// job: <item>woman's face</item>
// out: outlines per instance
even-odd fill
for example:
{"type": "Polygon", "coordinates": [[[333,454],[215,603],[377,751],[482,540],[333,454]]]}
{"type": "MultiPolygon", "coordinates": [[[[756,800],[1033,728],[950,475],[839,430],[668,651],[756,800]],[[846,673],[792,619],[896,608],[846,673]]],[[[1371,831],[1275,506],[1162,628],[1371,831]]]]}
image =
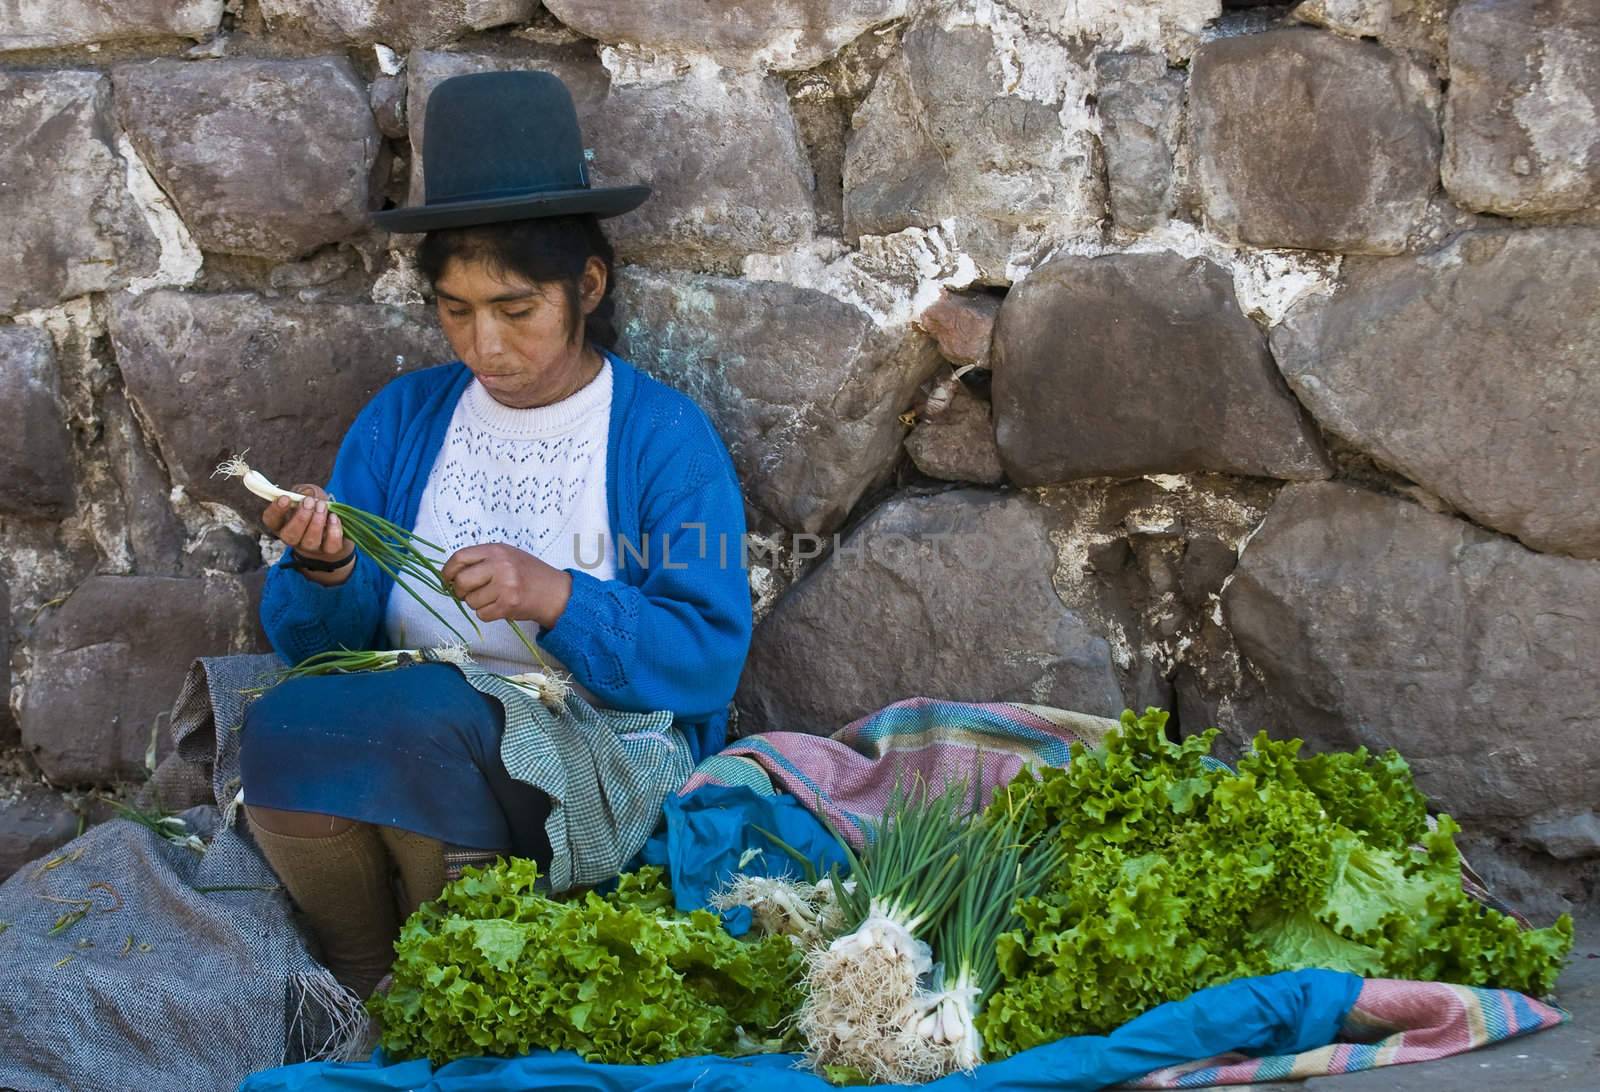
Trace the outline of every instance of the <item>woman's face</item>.
{"type": "MultiPolygon", "coordinates": [[[[559,284],[536,284],[513,273],[495,274],[481,262],[451,259],[435,285],[440,324],[456,355],[499,403],[516,408],[528,408],[557,402],[583,386],[596,373],[600,359],[580,334],[570,341],[565,300],[559,284]]],[[[604,295],[606,270],[600,259],[591,256],[578,285],[582,315],[591,313],[604,295]]]]}

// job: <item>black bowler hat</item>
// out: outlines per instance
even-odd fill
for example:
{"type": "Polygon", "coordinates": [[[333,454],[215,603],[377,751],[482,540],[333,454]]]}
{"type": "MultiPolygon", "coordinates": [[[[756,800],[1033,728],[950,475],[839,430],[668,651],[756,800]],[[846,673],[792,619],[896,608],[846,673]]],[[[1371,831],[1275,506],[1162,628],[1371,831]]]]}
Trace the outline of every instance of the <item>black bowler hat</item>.
{"type": "Polygon", "coordinates": [[[568,88],[556,75],[541,71],[510,71],[468,74],[448,78],[437,85],[428,99],[424,124],[424,204],[372,213],[372,220],[389,231],[410,233],[529,218],[588,213],[605,219],[637,208],[651,193],[648,185],[591,188],[578,118],[568,88]]]}

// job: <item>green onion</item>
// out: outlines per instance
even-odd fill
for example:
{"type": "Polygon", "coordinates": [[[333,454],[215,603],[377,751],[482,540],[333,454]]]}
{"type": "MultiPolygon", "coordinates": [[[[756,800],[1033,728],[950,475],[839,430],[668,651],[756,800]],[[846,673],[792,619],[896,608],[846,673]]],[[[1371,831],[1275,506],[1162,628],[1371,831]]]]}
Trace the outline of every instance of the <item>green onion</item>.
{"type": "Polygon", "coordinates": [[[241,690],[246,695],[260,694],[270,687],[292,679],[393,669],[420,662],[467,663],[470,658],[464,645],[448,644],[431,649],[395,650],[352,650],[344,647],[315,654],[277,673],[270,684],[241,690]]]}
{"type": "MultiPolygon", "coordinates": [[[[352,650],[344,647],[315,654],[278,673],[270,684],[243,690],[246,695],[260,694],[270,687],[291,679],[388,670],[426,662],[462,665],[472,661],[465,645],[448,644],[433,648],[404,650],[352,650]]],[[[556,711],[565,711],[565,700],[571,692],[569,676],[559,673],[528,672],[511,676],[496,676],[520,689],[533,693],[540,701],[556,711]]]]}
{"type": "MultiPolygon", "coordinates": [[[[476,635],[482,632],[473,616],[442,578],[443,547],[422,538],[380,516],[330,499],[327,511],[340,519],[342,535],[371,559],[460,642],[465,643],[462,634],[413,588],[412,581],[437,595],[450,598],[476,635]]],[[[219,465],[212,476],[238,477],[249,492],[271,503],[283,497],[298,505],[306,495],[280,488],[244,461],[243,452],[219,465]]],[[[513,618],[506,620],[545,675],[554,675],[540,651],[513,618]]]]}
{"type": "Polygon", "coordinates": [[[145,827],[170,843],[204,854],[206,846],[199,836],[189,831],[186,821],[180,817],[160,810],[145,812],[103,794],[96,794],[96,798],[117,810],[122,817],[145,827]]]}
{"type": "Polygon", "coordinates": [[[967,822],[961,814],[967,793],[966,783],[950,783],[941,795],[933,797],[919,777],[908,793],[897,779],[883,818],[860,855],[835,831],[851,869],[851,884],[842,882],[836,868],[830,883],[845,934],[808,952],[807,999],[797,1015],[797,1026],[806,1040],[806,1062],[817,1072],[847,1072],[873,1082],[899,1083],[920,1078],[930,1052],[916,1039],[916,1023],[922,1016],[920,980],[933,969],[931,950],[923,938],[933,932],[958,896],[968,866],[963,850],[967,822]]]}
{"type": "Polygon", "coordinates": [[[964,854],[971,863],[955,902],[937,930],[934,947],[944,964],[943,991],[924,1000],[926,1014],[917,1025],[917,1035],[927,1045],[937,1076],[959,1069],[970,1073],[982,1060],[982,1041],[974,1022],[984,1002],[1002,979],[995,950],[999,937],[1020,922],[1015,910],[1018,900],[1037,894],[1065,864],[1068,854],[1053,830],[1032,841],[1024,838],[1026,802],[1033,790],[1012,790],[970,828],[964,854]]]}

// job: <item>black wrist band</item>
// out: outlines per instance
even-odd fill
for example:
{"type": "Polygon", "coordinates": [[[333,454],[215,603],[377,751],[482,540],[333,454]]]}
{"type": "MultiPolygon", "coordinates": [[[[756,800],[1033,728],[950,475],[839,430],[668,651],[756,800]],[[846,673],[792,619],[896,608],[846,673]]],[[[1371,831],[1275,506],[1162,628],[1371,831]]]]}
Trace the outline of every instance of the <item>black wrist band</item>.
{"type": "Polygon", "coordinates": [[[324,561],[302,557],[291,549],[289,558],[286,563],[287,567],[308,571],[327,573],[337,572],[352,563],[356,555],[356,551],[352,550],[344,559],[334,562],[324,561]]]}

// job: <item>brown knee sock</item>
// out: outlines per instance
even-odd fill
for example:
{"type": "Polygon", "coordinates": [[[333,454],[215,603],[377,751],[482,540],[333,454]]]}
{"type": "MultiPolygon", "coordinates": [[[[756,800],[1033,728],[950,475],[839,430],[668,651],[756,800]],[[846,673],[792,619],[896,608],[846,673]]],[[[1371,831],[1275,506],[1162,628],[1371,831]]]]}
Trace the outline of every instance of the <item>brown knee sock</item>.
{"type": "Polygon", "coordinates": [[[414,913],[421,904],[437,897],[446,883],[445,847],[439,840],[410,831],[380,825],[377,832],[399,871],[403,895],[401,909],[402,920],[414,913]]]}
{"type": "Polygon", "coordinates": [[[364,999],[392,966],[398,926],[391,877],[391,862],[375,827],[361,823],[334,835],[306,837],[276,833],[257,824],[252,829],[256,842],[302,912],[322,945],[327,966],[339,981],[364,999]]]}

